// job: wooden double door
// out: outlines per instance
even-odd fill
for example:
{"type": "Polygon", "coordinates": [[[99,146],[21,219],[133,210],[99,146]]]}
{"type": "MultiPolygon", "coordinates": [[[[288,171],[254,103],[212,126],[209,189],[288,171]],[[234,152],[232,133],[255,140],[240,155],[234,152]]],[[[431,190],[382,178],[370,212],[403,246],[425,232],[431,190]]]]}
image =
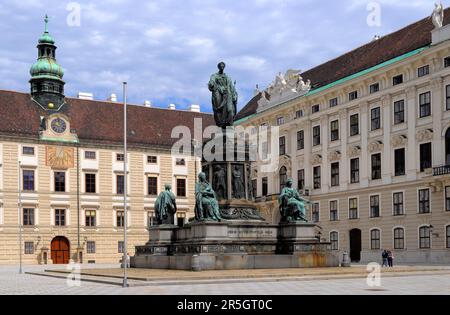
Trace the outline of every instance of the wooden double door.
{"type": "Polygon", "coordinates": [[[67,238],[63,237],[57,237],[52,240],[51,245],[51,257],[54,264],[69,264],[70,260],[70,244],[67,238]]]}

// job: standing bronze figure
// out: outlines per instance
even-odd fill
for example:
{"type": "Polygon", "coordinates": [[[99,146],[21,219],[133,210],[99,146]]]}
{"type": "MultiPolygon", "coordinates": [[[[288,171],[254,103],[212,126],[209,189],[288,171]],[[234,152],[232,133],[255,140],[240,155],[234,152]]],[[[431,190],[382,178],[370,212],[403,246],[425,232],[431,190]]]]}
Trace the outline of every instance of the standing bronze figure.
{"type": "Polygon", "coordinates": [[[237,113],[237,109],[238,95],[235,88],[235,84],[230,77],[226,74],[224,72],[226,66],[224,62],[220,62],[218,66],[219,72],[212,75],[208,85],[209,89],[212,93],[212,101],[216,125],[224,129],[229,126],[233,125],[235,117],[237,113]]]}
{"type": "Polygon", "coordinates": [[[155,214],[157,221],[158,225],[174,225],[174,216],[177,211],[176,198],[174,194],[171,190],[171,185],[165,185],[165,191],[161,193],[155,203],[155,214]]]}

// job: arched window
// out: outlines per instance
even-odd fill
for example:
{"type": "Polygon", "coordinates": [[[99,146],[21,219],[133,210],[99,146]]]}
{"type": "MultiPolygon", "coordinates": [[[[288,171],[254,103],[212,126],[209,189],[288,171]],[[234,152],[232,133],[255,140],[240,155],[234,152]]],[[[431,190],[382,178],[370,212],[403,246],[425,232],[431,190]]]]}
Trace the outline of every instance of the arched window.
{"type": "Polygon", "coordinates": [[[334,250],[339,250],[339,233],[334,231],[335,232],[331,232],[330,235],[331,249],[334,250]]]}
{"type": "Polygon", "coordinates": [[[285,186],[286,186],[287,178],[287,168],[283,166],[280,170],[279,174],[280,186],[280,193],[285,186]]]}
{"type": "Polygon", "coordinates": [[[375,229],[371,230],[371,249],[374,250],[380,250],[381,248],[381,233],[379,229],[375,229]]]}
{"type": "Polygon", "coordinates": [[[430,249],[431,247],[431,231],[430,227],[426,226],[422,227],[421,227],[419,231],[419,245],[420,249],[430,249]]]}
{"type": "Polygon", "coordinates": [[[450,128],[449,128],[446,133],[445,141],[446,153],[446,165],[450,165],[450,128]]]}
{"type": "Polygon", "coordinates": [[[405,233],[403,228],[397,228],[395,229],[394,230],[394,249],[398,250],[402,250],[405,249],[405,241],[404,236],[405,238],[405,233]]]}

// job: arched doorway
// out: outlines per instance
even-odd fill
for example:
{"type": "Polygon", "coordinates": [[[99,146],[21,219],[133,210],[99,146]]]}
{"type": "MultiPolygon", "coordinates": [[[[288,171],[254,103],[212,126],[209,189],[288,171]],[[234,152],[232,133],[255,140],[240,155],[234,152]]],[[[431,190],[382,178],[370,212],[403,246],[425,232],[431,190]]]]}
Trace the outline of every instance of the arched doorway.
{"type": "Polygon", "coordinates": [[[362,241],[362,234],[361,230],[357,229],[354,229],[350,231],[350,257],[352,262],[359,262],[361,261],[362,241]]]}
{"type": "Polygon", "coordinates": [[[63,237],[56,237],[52,240],[51,245],[51,257],[54,264],[69,264],[70,258],[70,244],[67,238],[63,237]]]}
{"type": "Polygon", "coordinates": [[[450,165],[450,128],[449,128],[446,133],[445,139],[446,157],[446,164],[447,166],[450,165]]]}

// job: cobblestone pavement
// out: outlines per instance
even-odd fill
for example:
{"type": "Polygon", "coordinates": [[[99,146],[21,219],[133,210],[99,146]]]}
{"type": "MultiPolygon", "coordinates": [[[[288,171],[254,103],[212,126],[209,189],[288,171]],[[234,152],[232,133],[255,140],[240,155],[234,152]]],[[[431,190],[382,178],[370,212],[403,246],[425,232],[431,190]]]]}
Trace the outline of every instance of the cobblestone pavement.
{"type": "MultiPolygon", "coordinates": [[[[341,279],[297,281],[249,282],[244,280],[239,283],[202,284],[171,285],[141,286],[124,289],[119,286],[84,282],[78,287],[68,287],[66,280],[28,275],[19,275],[16,268],[1,266],[0,271],[0,295],[7,294],[15,295],[20,294],[37,295],[41,294],[56,295],[70,294],[75,295],[81,294],[90,295],[113,295],[130,294],[135,295],[144,294],[203,295],[207,294],[220,295],[246,295],[283,294],[310,295],[331,294],[423,294],[441,294],[450,295],[450,275],[435,275],[392,277],[382,278],[382,287],[373,289],[368,287],[365,279],[341,279]]],[[[37,268],[25,268],[26,271],[43,271],[37,268]]]]}

